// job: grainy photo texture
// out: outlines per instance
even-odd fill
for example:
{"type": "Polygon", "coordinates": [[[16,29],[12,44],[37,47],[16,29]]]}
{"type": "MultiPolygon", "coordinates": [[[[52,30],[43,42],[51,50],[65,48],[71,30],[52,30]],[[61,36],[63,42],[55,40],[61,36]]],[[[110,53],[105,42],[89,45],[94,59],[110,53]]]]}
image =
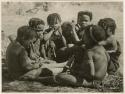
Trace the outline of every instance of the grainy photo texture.
{"type": "Polygon", "coordinates": [[[1,27],[2,27],[1,33],[2,39],[2,48],[1,52],[2,56],[1,58],[2,62],[2,92],[66,92],[123,92],[123,2],[1,2],[2,7],[1,11],[2,23],[1,27]]]}

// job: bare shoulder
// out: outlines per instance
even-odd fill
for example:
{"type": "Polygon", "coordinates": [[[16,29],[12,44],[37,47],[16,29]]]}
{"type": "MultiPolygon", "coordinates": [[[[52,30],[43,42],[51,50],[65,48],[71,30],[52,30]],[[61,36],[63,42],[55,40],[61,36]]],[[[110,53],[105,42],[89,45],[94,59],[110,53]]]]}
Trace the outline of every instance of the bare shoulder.
{"type": "Polygon", "coordinates": [[[21,47],[21,43],[20,45],[19,43],[15,41],[16,42],[11,42],[9,45],[7,50],[8,52],[17,53],[23,52],[25,49],[22,45],[21,47]]]}
{"type": "Polygon", "coordinates": [[[116,42],[115,36],[113,35],[109,37],[109,39],[108,37],[106,41],[109,43],[113,43],[116,42]]]}
{"type": "Polygon", "coordinates": [[[97,53],[101,53],[105,52],[105,50],[103,46],[99,45],[96,46],[89,50],[90,52],[94,54],[97,53]]]}
{"type": "Polygon", "coordinates": [[[98,61],[105,59],[106,59],[106,52],[103,46],[101,46],[99,45],[94,47],[88,52],[91,53],[93,58],[98,61]]]}

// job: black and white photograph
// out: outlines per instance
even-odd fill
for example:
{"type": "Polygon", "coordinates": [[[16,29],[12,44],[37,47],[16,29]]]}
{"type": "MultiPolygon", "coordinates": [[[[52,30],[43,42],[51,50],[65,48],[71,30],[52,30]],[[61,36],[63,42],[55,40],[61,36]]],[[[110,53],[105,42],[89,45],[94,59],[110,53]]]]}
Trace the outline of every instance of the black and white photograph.
{"type": "Polygon", "coordinates": [[[123,78],[124,77],[123,73],[123,40],[123,1],[104,1],[89,0],[87,3],[87,0],[81,1],[41,1],[29,1],[31,2],[23,1],[6,1],[2,0],[1,5],[1,72],[2,76],[1,77],[2,93],[41,93],[90,93],[94,92],[99,93],[123,93],[124,89],[123,78]]]}

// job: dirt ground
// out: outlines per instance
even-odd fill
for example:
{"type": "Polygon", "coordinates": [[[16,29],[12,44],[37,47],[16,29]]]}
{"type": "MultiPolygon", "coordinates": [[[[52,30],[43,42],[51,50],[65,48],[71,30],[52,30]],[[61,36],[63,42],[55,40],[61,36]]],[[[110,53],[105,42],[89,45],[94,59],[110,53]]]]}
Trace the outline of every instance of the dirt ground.
{"type": "Polygon", "coordinates": [[[39,82],[31,81],[20,81],[16,80],[14,81],[10,79],[9,80],[8,73],[6,70],[7,69],[3,69],[2,82],[2,92],[81,92],[79,93],[84,92],[123,92],[123,78],[120,74],[116,73],[116,75],[112,75],[105,77],[105,78],[100,85],[96,88],[92,89],[93,88],[77,87],[73,87],[61,86],[54,84],[50,85],[46,85],[39,82]]]}
{"type": "MultiPolygon", "coordinates": [[[[123,7],[122,3],[80,3],[82,4],[76,3],[51,3],[47,4],[49,5],[48,11],[42,9],[41,4],[41,6],[37,4],[37,6],[36,7],[40,10],[36,12],[38,13],[30,12],[25,12],[28,10],[34,8],[34,3],[15,3],[9,2],[11,3],[2,3],[2,30],[4,30],[6,36],[13,35],[17,36],[16,35],[17,28],[23,25],[27,25],[30,18],[34,17],[38,17],[43,19],[46,22],[47,15],[50,13],[57,12],[61,15],[62,19],[62,21],[69,21],[74,20],[76,21],[78,11],[83,10],[89,10],[93,12],[93,23],[96,24],[100,18],[109,17],[115,19],[117,25],[116,34],[116,40],[117,38],[120,43],[123,50],[123,7]]],[[[101,85],[96,89],[87,88],[81,87],[69,87],[53,85],[45,85],[39,82],[21,81],[13,81],[8,77],[8,73],[6,70],[6,68],[4,62],[2,62],[2,91],[5,92],[123,92],[123,53],[122,53],[119,60],[120,60],[120,67],[116,75],[111,75],[105,78],[101,85]]],[[[2,39],[2,46],[3,58],[4,58],[7,45],[9,44],[9,41],[7,40],[2,39]]]]}

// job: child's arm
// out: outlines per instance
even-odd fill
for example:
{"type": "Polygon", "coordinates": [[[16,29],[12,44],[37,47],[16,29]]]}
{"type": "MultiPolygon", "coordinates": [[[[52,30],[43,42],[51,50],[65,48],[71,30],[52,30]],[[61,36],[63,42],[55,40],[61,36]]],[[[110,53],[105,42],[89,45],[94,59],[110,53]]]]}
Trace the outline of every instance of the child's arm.
{"type": "Polygon", "coordinates": [[[67,43],[65,38],[62,34],[62,31],[60,27],[58,31],[62,39],[62,44],[63,42],[64,47],[67,47],[67,43]]]}
{"type": "Polygon", "coordinates": [[[88,57],[85,63],[87,63],[88,66],[86,67],[90,68],[87,70],[91,70],[86,73],[84,73],[84,71],[80,72],[82,71],[78,72],[81,74],[79,75],[85,75],[83,76],[92,80],[94,79],[95,73],[95,68],[93,60],[93,56],[92,58],[93,54],[92,56],[93,53],[91,52],[89,52],[86,54],[88,57]]]}
{"type": "Polygon", "coordinates": [[[45,46],[47,42],[45,42],[42,40],[40,40],[40,50],[39,48],[40,52],[40,56],[45,59],[47,59],[46,51],[45,46]]]}
{"type": "Polygon", "coordinates": [[[107,45],[112,44],[113,40],[113,36],[108,37],[107,39],[100,42],[99,43],[99,44],[105,46],[103,45],[107,45]]]}
{"type": "Polygon", "coordinates": [[[42,44],[41,47],[41,54],[44,59],[47,59],[47,57],[45,49],[45,44],[42,44]]]}
{"type": "Polygon", "coordinates": [[[93,78],[95,74],[95,69],[93,59],[93,53],[88,51],[88,63],[90,67],[90,73],[93,78]]]}
{"type": "Polygon", "coordinates": [[[44,33],[43,37],[44,41],[45,41],[49,40],[52,35],[54,31],[54,29],[51,29],[49,33],[44,33]]]}
{"type": "Polygon", "coordinates": [[[68,49],[69,48],[74,46],[74,44],[67,44],[68,49]]]}
{"type": "Polygon", "coordinates": [[[63,35],[61,35],[63,44],[66,48],[67,44],[66,40],[63,35]]]}
{"type": "Polygon", "coordinates": [[[79,39],[77,34],[75,30],[74,29],[72,33],[75,40],[75,42],[77,42],[81,40],[79,39]]]}
{"type": "Polygon", "coordinates": [[[107,52],[112,53],[112,52],[116,52],[117,48],[117,42],[113,35],[111,36],[104,41],[99,42],[99,45],[104,45],[102,46],[108,45],[112,45],[112,50],[108,50],[107,52]]]}
{"type": "Polygon", "coordinates": [[[66,72],[70,70],[72,64],[74,59],[74,55],[73,54],[71,58],[70,57],[66,65],[66,67],[65,65],[62,72],[66,72]]]}
{"type": "Polygon", "coordinates": [[[80,40],[77,34],[75,29],[75,25],[73,23],[72,28],[73,26],[72,33],[72,34],[74,38],[75,42],[81,41],[80,40]]]}
{"type": "Polygon", "coordinates": [[[35,60],[36,60],[40,57],[36,54],[35,55],[35,51],[34,44],[32,42],[30,45],[29,51],[29,55],[30,59],[35,60]]]}
{"type": "Polygon", "coordinates": [[[113,39],[112,44],[113,47],[116,52],[117,49],[118,48],[116,39],[113,39]]]}
{"type": "Polygon", "coordinates": [[[90,67],[90,72],[91,76],[93,76],[94,78],[95,72],[94,64],[93,60],[88,60],[88,63],[90,67]]]}
{"type": "Polygon", "coordinates": [[[107,41],[102,41],[97,44],[102,45],[103,45],[103,46],[107,44],[107,41]]]}
{"type": "Polygon", "coordinates": [[[27,52],[24,50],[22,50],[20,54],[20,55],[19,59],[20,57],[20,62],[22,66],[23,69],[27,71],[34,69],[36,69],[40,67],[41,65],[41,64],[35,61],[30,59],[28,56],[27,52]]]}

